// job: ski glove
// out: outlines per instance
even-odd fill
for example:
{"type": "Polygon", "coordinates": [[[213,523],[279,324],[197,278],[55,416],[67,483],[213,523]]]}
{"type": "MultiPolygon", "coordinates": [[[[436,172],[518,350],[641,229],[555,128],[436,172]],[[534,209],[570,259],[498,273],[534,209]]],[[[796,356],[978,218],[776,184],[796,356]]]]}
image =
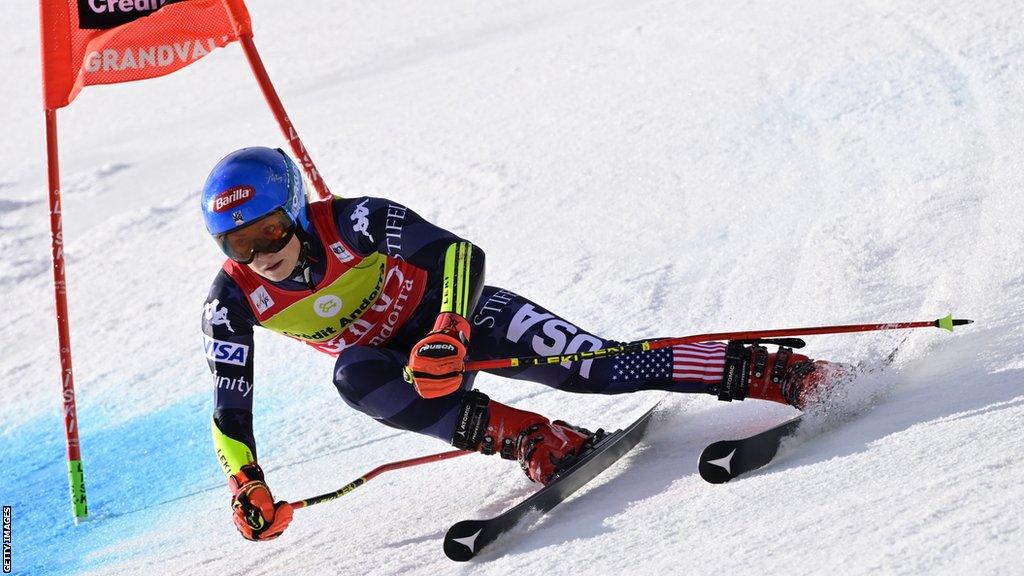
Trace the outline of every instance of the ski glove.
{"type": "Polygon", "coordinates": [[[229,487],[232,493],[233,519],[242,536],[251,541],[270,540],[280,536],[292,520],[293,510],[289,503],[282,501],[274,503],[272,495],[264,481],[264,475],[258,464],[252,463],[242,467],[238,473],[229,477],[229,487]]]}
{"type": "Polygon", "coordinates": [[[443,312],[437,317],[432,331],[414,345],[410,353],[409,365],[404,369],[405,380],[413,385],[421,397],[430,399],[447,395],[459,390],[462,385],[467,353],[466,345],[469,341],[470,327],[465,318],[452,312],[443,312]]]}

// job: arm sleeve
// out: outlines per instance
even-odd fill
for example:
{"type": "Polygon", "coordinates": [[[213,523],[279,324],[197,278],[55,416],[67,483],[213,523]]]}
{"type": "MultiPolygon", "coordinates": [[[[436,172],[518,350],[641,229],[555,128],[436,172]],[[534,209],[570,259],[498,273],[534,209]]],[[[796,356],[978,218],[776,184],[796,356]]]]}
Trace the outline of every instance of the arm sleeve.
{"type": "MultiPolygon", "coordinates": [[[[442,284],[442,299],[440,312],[453,312],[464,318],[468,317],[470,303],[472,291],[471,281],[472,259],[474,246],[466,241],[458,241],[451,244],[445,252],[444,258],[442,284]]],[[[472,299],[474,305],[483,282],[477,282],[477,297],[472,299]]]]}
{"type": "Polygon", "coordinates": [[[211,427],[212,438],[217,458],[225,474],[230,476],[238,473],[242,467],[256,461],[256,456],[252,434],[252,413],[238,410],[219,410],[215,412],[211,427]],[[235,436],[247,438],[248,442],[230,435],[224,432],[225,428],[229,430],[235,430],[235,436]]]}
{"type": "Polygon", "coordinates": [[[203,308],[202,325],[204,353],[213,377],[214,399],[214,412],[211,431],[218,460],[227,474],[236,474],[241,466],[256,460],[256,453],[252,422],[253,386],[253,330],[256,320],[236,283],[222,270],[215,280],[203,308]]]}

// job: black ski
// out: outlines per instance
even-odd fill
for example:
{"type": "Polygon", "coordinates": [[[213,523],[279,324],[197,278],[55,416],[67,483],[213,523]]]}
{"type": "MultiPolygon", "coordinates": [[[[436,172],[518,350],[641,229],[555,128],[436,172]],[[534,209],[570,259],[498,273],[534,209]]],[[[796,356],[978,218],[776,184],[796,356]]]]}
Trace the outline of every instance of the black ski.
{"type": "Polygon", "coordinates": [[[782,441],[795,433],[802,421],[802,414],[769,429],[749,437],[733,440],[718,441],[707,446],[701,454],[698,469],[702,478],[711,483],[724,483],[740,475],[762,467],[770,462],[776,454],[782,441]]]}
{"type": "Polygon", "coordinates": [[[544,513],[552,509],[615,462],[636,445],[645,433],[656,405],[624,429],[609,434],[575,464],[563,472],[551,482],[520,503],[499,515],[490,519],[461,521],[451,526],[444,539],[444,551],[449,558],[456,561],[468,561],[502,534],[510,529],[525,516],[532,512],[544,513]]]}
{"type": "MultiPolygon", "coordinates": [[[[707,446],[701,454],[698,469],[702,478],[711,483],[724,483],[738,476],[765,466],[775,457],[783,440],[795,434],[802,421],[803,413],[776,426],[749,437],[733,440],[718,441],[707,446]]],[[[887,356],[882,362],[881,366],[872,370],[885,369],[893,363],[900,347],[908,338],[904,338],[887,356]]]]}

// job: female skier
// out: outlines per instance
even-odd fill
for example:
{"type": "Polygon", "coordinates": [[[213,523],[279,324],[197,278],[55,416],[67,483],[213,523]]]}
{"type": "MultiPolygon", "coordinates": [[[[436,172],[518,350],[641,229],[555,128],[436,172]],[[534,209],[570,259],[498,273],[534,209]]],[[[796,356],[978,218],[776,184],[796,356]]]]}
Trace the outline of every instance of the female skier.
{"type": "MultiPolygon", "coordinates": [[[[205,353],[214,376],[215,398],[212,431],[217,456],[228,478],[235,524],[246,539],[265,540],[280,536],[292,519],[292,507],[286,502],[275,503],[257,460],[252,421],[253,389],[253,328],[259,326],[299,340],[336,357],[333,381],[344,402],[386,425],[436,437],[457,447],[518,461],[530,480],[546,483],[586,448],[590,431],[502,404],[473,389],[474,373],[464,371],[466,361],[522,356],[563,354],[612,346],[618,342],[593,335],[511,290],[484,285],[485,254],[478,246],[428,222],[403,205],[381,198],[328,199],[307,202],[303,179],[296,164],[280,149],[253,147],[232,152],[217,164],[204,185],[201,204],[206,227],[228,258],[213,282],[202,315],[205,353]]],[[[687,393],[709,393],[726,400],[749,397],[803,407],[835,365],[811,360],[784,347],[771,354],[763,346],[735,342],[695,344],[579,362],[494,370],[500,376],[536,382],[568,392],[614,394],[655,389],[687,393]]]]}

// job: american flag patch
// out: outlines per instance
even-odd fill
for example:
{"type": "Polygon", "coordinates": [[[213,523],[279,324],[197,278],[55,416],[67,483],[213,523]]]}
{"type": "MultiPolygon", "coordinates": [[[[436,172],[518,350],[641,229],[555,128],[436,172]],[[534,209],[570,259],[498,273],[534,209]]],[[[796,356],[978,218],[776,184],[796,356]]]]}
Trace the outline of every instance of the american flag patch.
{"type": "Polygon", "coordinates": [[[696,380],[704,382],[719,382],[722,378],[724,369],[726,349],[726,344],[718,342],[681,345],[672,347],[672,377],[673,381],[696,380]]]}
{"type": "Polygon", "coordinates": [[[644,381],[648,380],[717,382],[721,381],[724,369],[726,345],[721,343],[677,345],[671,348],[621,355],[613,358],[611,381],[644,381]]]}

